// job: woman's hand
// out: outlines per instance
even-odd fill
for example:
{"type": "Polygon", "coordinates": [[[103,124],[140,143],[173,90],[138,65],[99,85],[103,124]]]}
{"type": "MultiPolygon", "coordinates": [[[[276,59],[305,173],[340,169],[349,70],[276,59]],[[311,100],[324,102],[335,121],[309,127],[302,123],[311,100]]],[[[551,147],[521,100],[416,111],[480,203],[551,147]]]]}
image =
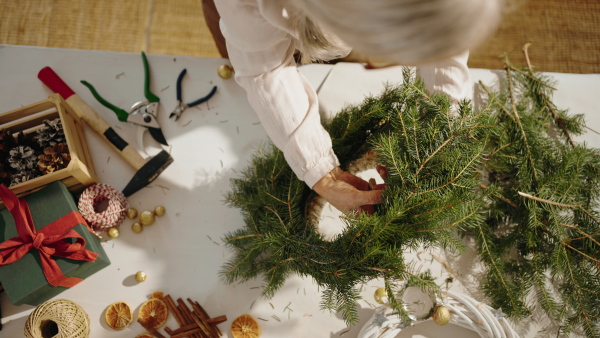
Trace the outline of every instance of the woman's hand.
{"type": "Polygon", "coordinates": [[[345,214],[355,210],[359,213],[364,212],[368,214],[374,213],[374,205],[382,203],[381,196],[384,186],[382,185],[371,185],[366,181],[356,176],[342,170],[338,166],[322,178],[313,186],[313,190],[328,201],[333,206],[345,214]]]}

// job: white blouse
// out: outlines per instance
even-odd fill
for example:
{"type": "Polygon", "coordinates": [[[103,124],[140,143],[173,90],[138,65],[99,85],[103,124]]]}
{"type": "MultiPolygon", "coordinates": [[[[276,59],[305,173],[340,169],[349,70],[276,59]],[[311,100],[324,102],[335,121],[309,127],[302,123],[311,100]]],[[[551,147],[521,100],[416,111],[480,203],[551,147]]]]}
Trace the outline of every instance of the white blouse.
{"type": "MultiPolygon", "coordinates": [[[[249,102],[257,114],[262,125],[275,146],[282,150],[288,163],[298,177],[312,188],[316,182],[339,164],[338,160],[332,149],[331,138],[321,124],[316,93],[297,68],[293,56],[296,49],[297,35],[292,29],[288,21],[281,0],[216,0],[215,3],[221,17],[220,28],[226,40],[230,61],[235,70],[235,78],[238,84],[246,90],[249,102]]],[[[467,65],[468,51],[458,56],[418,68],[417,75],[423,78],[429,91],[446,93],[456,100],[472,97],[471,81],[467,65]]]]}

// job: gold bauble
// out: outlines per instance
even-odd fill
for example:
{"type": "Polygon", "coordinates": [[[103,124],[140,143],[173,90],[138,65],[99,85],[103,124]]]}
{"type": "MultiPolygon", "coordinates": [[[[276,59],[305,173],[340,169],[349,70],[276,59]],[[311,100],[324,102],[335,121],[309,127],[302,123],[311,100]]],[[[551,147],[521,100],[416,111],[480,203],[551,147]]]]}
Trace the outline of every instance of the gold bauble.
{"type": "Polygon", "coordinates": [[[436,324],[442,326],[447,324],[450,320],[451,315],[449,309],[443,305],[439,305],[435,307],[433,315],[433,319],[436,324]]]}
{"type": "Polygon", "coordinates": [[[136,222],[132,224],[132,231],[135,233],[141,233],[143,230],[143,226],[138,222],[136,222]]]}
{"type": "Polygon", "coordinates": [[[161,205],[157,206],[156,206],[154,210],[155,215],[160,217],[165,215],[166,211],[165,207],[161,205]]]}
{"type": "Polygon", "coordinates": [[[140,283],[145,281],[147,277],[146,273],[143,271],[138,271],[135,275],[135,280],[140,283]]]}
{"type": "Polygon", "coordinates": [[[152,225],[155,221],[155,216],[154,211],[149,211],[147,210],[140,213],[139,218],[141,224],[145,226],[147,226],[152,225]]]}
{"type": "Polygon", "coordinates": [[[119,236],[119,232],[118,228],[114,227],[113,227],[109,229],[108,228],[107,235],[111,238],[115,238],[119,236]]]}
{"type": "Polygon", "coordinates": [[[137,209],[133,208],[129,208],[128,210],[127,208],[127,217],[130,219],[135,219],[137,217],[138,213],[137,209]]]}
{"type": "Polygon", "coordinates": [[[233,71],[234,71],[232,66],[227,64],[223,64],[218,67],[218,74],[221,78],[225,79],[229,79],[232,75],[233,71]]]}
{"type": "Polygon", "coordinates": [[[380,287],[375,291],[374,296],[375,301],[380,304],[388,304],[388,296],[387,291],[384,287],[380,287]]]}

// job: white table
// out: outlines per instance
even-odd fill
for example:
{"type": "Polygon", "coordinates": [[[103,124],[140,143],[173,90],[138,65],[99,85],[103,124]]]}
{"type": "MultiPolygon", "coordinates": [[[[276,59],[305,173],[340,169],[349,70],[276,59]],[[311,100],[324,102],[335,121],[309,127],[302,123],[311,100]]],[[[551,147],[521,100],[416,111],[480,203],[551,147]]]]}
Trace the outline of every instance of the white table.
{"type": "MultiPolygon", "coordinates": [[[[243,92],[232,79],[224,80],[217,76],[217,67],[228,60],[160,55],[148,55],[152,75],[151,90],[162,99],[159,118],[174,161],[154,182],[128,199],[130,205],[141,211],[164,205],[168,213],[138,235],[130,231],[132,220],[125,220],[119,237],[102,243],[113,264],[56,297],[72,300],[82,306],[91,318],[91,337],[132,337],[143,332],[143,328],[135,322],[123,331],[112,331],[104,322],[103,312],[108,305],[116,301],[126,301],[131,305],[137,318],[137,309],[153,291],[161,291],[175,298],[190,298],[199,302],[211,316],[227,315],[229,321],[218,326],[228,337],[231,321],[241,314],[248,313],[259,319],[264,338],[295,337],[355,337],[372,312],[373,291],[384,284],[374,280],[363,288],[359,324],[348,329],[340,316],[319,311],[320,292],[310,279],[290,278],[272,300],[260,297],[260,279],[243,284],[225,284],[217,274],[232,253],[220,242],[224,234],[244,226],[239,210],[230,208],[223,203],[224,195],[230,188],[229,180],[246,167],[252,154],[267,138],[243,92]],[[206,95],[213,84],[218,86],[217,94],[199,108],[189,108],[177,122],[167,119],[176,104],[175,83],[178,73],[186,67],[189,72],[183,82],[183,98],[188,101],[206,95]],[[141,269],[148,274],[147,282],[137,283],[132,276],[141,269]],[[292,312],[282,312],[289,302],[292,312]]],[[[52,92],[37,79],[38,70],[49,65],[124,138],[131,144],[136,144],[134,126],[118,121],[113,112],[100,105],[79,81],[88,80],[110,102],[125,109],[143,98],[143,68],[140,54],[54,49],[0,45],[0,113],[45,99],[52,92]]],[[[323,112],[335,112],[345,104],[359,102],[365,94],[379,92],[386,80],[401,80],[399,68],[366,72],[357,64],[339,64],[335,66],[316,65],[300,67],[302,71],[318,89],[323,112]]],[[[600,75],[553,74],[559,82],[555,102],[562,107],[570,107],[574,113],[586,113],[590,125],[600,129],[600,120],[594,100],[599,96],[600,75]]],[[[122,190],[135,171],[87,126],[85,133],[100,181],[122,190]]],[[[0,337],[18,337],[22,335],[24,324],[33,306],[12,306],[3,295],[1,301],[3,327],[0,337]]],[[[448,336],[475,336],[470,332],[457,327],[437,327],[429,322],[401,332],[401,337],[433,337],[441,332],[448,336]]],[[[406,253],[432,270],[441,284],[449,274],[426,252],[416,259],[416,253],[406,253]]],[[[450,288],[475,296],[480,295],[470,284],[474,282],[472,276],[461,276],[450,288]]],[[[472,70],[473,79],[491,83],[495,78],[494,71],[472,70]]],[[[449,261],[458,264],[472,264],[473,255],[467,254],[449,261]]],[[[522,336],[535,336],[538,327],[535,323],[525,332],[525,326],[519,327],[522,336]]],[[[589,134],[586,138],[590,144],[600,146],[600,136],[589,134]]],[[[156,152],[158,148],[148,135],[149,153],[156,152]]],[[[173,329],[178,327],[171,315],[167,325],[173,329]]],[[[460,273],[460,265],[453,268],[460,273]]]]}

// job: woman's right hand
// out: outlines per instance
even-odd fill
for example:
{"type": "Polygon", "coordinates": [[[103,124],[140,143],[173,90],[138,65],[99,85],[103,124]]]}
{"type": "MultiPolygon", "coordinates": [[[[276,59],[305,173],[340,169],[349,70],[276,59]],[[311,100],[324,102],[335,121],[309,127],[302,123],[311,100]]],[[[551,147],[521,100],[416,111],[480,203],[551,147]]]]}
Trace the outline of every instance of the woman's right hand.
{"type": "Polygon", "coordinates": [[[382,203],[381,195],[385,186],[383,185],[372,185],[368,182],[354,175],[344,171],[337,167],[322,178],[313,186],[313,190],[326,200],[333,206],[345,214],[356,210],[358,213],[365,212],[368,214],[374,213],[374,205],[382,203]]]}

